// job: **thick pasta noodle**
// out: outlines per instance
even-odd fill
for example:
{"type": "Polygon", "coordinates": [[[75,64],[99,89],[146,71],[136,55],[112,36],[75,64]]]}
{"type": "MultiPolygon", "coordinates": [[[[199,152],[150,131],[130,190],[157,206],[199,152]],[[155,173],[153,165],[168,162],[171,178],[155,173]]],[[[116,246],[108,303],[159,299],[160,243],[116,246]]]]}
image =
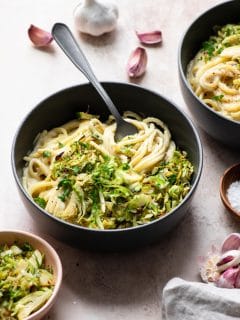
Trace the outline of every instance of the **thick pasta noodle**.
{"type": "Polygon", "coordinates": [[[53,215],[68,222],[91,228],[104,229],[123,228],[140,225],[153,220],[170,211],[180,203],[186,195],[191,187],[190,182],[193,171],[193,166],[187,158],[186,152],[178,150],[172,140],[169,129],[161,120],[151,117],[143,119],[133,112],[125,112],[124,119],[138,128],[138,133],[124,138],[119,141],[115,142],[114,135],[117,125],[111,115],[106,123],[101,122],[98,117],[84,112],[78,112],[78,119],[69,122],[60,127],[39,134],[33,151],[24,158],[26,165],[23,174],[23,183],[25,188],[37,204],[53,215]]]}
{"type": "Polygon", "coordinates": [[[187,73],[188,80],[191,85],[193,90],[200,99],[217,112],[228,118],[236,121],[240,121],[240,25],[234,24],[229,24],[222,27],[215,27],[216,31],[216,34],[210,37],[209,40],[203,43],[203,47],[197,54],[188,66],[187,73]]]}

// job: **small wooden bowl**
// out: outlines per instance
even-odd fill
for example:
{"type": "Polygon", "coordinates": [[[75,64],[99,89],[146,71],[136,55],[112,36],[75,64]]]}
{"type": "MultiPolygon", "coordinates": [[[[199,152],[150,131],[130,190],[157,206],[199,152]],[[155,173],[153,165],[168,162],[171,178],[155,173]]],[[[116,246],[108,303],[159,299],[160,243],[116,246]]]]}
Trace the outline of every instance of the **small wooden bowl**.
{"type": "Polygon", "coordinates": [[[240,163],[239,163],[232,166],[225,171],[221,179],[220,184],[220,196],[223,203],[226,208],[233,216],[239,220],[240,220],[240,212],[236,211],[231,205],[228,199],[227,192],[228,189],[232,183],[236,181],[240,181],[240,163]]]}

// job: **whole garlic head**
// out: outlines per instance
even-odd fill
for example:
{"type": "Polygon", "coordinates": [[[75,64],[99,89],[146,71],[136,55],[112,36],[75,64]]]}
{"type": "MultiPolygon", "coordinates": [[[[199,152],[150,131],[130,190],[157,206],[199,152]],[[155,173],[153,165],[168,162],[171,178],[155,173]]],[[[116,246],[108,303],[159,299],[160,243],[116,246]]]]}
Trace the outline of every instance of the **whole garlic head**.
{"type": "Polygon", "coordinates": [[[83,0],[76,8],[74,12],[74,19],[75,25],[78,31],[89,34],[95,36],[99,36],[103,34],[111,31],[115,29],[117,22],[118,14],[118,10],[115,4],[108,2],[100,2],[96,0],[83,0]]]}

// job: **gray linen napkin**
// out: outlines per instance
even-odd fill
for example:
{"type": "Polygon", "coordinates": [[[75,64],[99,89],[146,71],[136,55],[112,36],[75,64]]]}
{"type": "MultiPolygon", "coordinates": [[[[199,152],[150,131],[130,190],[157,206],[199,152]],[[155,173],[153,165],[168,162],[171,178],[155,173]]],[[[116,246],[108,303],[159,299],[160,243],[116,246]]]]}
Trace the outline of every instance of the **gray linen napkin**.
{"type": "Polygon", "coordinates": [[[163,290],[163,298],[162,319],[165,320],[227,320],[240,319],[240,289],[225,289],[202,283],[185,281],[179,278],[174,278],[166,284],[163,290]]]}

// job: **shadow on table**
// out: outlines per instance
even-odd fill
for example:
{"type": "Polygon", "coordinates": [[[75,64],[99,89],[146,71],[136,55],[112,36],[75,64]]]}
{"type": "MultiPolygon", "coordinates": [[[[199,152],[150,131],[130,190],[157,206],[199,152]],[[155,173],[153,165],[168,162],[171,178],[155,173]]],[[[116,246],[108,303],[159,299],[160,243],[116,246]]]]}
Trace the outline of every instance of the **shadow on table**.
{"type": "Polygon", "coordinates": [[[76,37],[80,40],[93,46],[94,47],[98,48],[99,47],[103,47],[111,45],[118,39],[116,38],[121,36],[121,35],[119,30],[113,30],[112,32],[106,33],[100,36],[92,36],[88,34],[77,32],[76,37]]]}
{"type": "Polygon", "coordinates": [[[100,253],[77,250],[62,244],[58,244],[56,248],[62,260],[64,273],[63,282],[64,287],[69,289],[74,297],[82,301],[87,300],[89,303],[102,305],[128,305],[141,304],[141,300],[144,305],[158,301],[160,305],[160,299],[163,285],[172,277],[182,273],[188,254],[186,247],[187,242],[189,251],[191,253],[191,245],[194,244],[194,225],[192,222],[192,215],[189,213],[182,223],[157,244],[133,251],[117,253],[100,253]]]}

